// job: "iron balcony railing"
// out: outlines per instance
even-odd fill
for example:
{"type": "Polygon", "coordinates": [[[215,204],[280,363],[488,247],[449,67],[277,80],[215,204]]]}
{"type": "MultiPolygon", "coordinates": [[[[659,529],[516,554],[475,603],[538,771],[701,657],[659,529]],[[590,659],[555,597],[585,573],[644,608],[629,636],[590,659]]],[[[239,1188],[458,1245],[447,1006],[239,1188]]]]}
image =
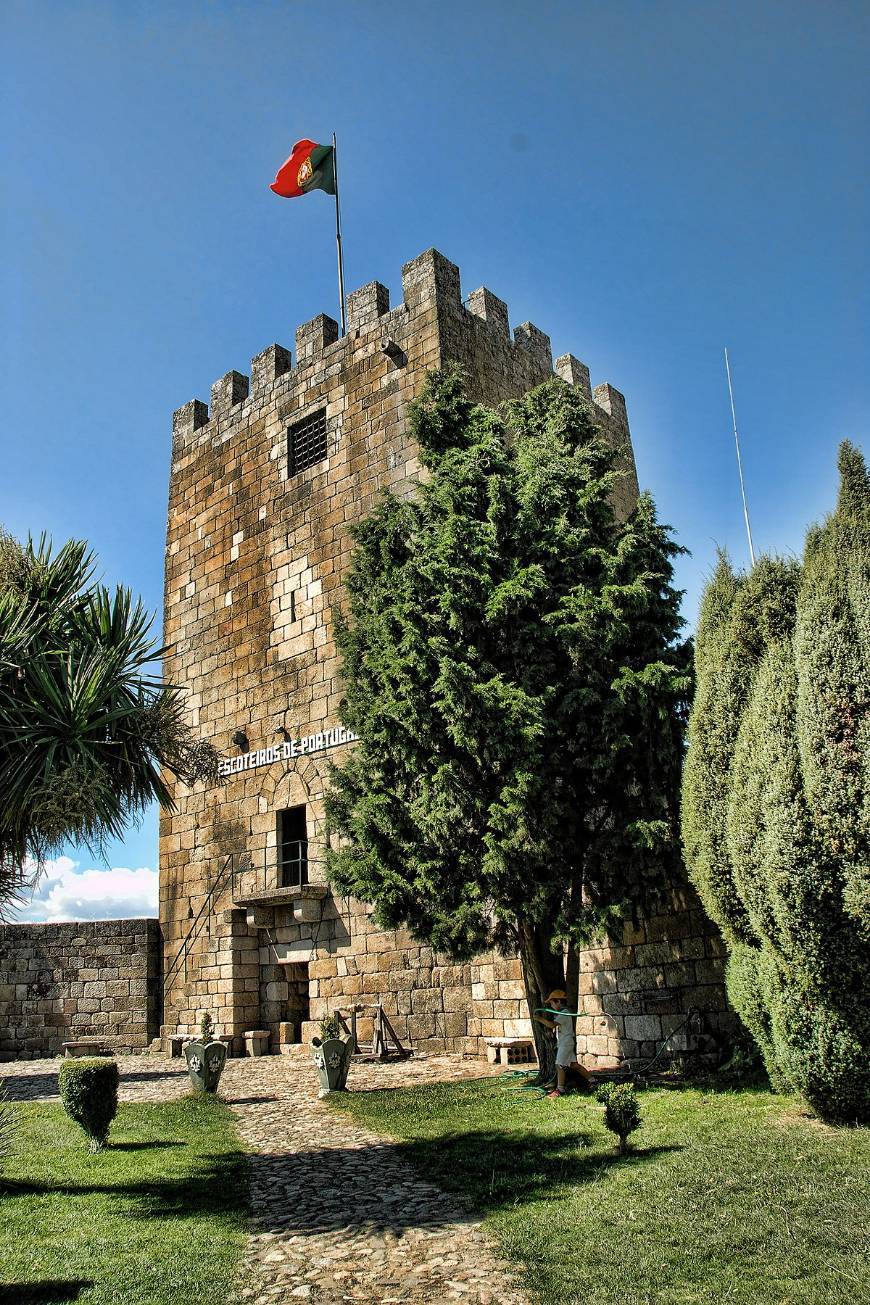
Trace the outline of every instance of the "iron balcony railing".
{"type": "Polygon", "coordinates": [[[322,857],[311,857],[307,840],[287,840],[277,847],[263,848],[234,854],[232,877],[232,894],[235,901],[242,902],[273,893],[303,889],[312,883],[325,881],[322,857]]]}

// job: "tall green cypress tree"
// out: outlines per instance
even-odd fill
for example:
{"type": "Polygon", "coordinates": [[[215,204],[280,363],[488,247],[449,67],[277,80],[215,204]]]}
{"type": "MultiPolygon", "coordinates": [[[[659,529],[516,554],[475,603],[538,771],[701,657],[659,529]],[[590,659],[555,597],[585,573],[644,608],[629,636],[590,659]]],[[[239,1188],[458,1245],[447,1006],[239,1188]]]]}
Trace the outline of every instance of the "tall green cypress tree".
{"type": "Polygon", "coordinates": [[[387,496],[356,532],[356,549],[347,584],[348,610],[338,634],[346,693],[343,718],[361,737],[345,765],[334,770],[327,814],[337,840],[329,856],[330,879],[339,890],[375,904],[376,918],[387,927],[406,925],[440,951],[466,959],[495,946],[521,955],[530,1006],[539,1005],[551,986],[576,987],[575,948],[617,919],[651,904],[680,873],[677,805],[690,656],[680,637],[679,595],[671,584],[675,547],[646,496],[626,523],[615,521],[610,498],[618,475],[613,451],[599,436],[590,404],[561,380],[546,384],[498,414],[468,403],[458,373],[435,375],[410,415],[428,477],[409,500],[387,496]]]}
{"type": "Polygon", "coordinates": [[[837,510],[822,527],[809,533],[804,564],[761,559],[747,577],[735,577],[724,559],[705,594],[696,665],[698,690],[691,718],[684,782],[683,833],[690,872],[709,912],[722,923],[729,946],[728,985],[731,1001],[758,1042],[776,1088],[801,1091],[823,1118],[843,1122],[870,1119],[870,944],[867,931],[868,818],[870,622],[870,490],[861,454],[844,444],[840,456],[842,486],[837,510]]]}

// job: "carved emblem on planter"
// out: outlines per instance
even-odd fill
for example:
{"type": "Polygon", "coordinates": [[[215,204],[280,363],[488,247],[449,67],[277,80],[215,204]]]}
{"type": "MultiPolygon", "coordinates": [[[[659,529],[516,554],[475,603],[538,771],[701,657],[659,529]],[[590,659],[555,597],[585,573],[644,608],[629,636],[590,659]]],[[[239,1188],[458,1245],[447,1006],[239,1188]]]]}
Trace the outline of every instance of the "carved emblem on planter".
{"type": "Polygon", "coordinates": [[[315,1038],[312,1042],[312,1058],[317,1068],[321,1086],[321,1095],[334,1091],[345,1091],[353,1048],[352,1038],[342,1039],[329,1039],[325,1041],[315,1038]]]}
{"type": "Polygon", "coordinates": [[[227,1058],[227,1049],[224,1043],[216,1041],[205,1043],[196,1041],[185,1044],[184,1051],[189,1076],[193,1087],[197,1090],[211,1093],[216,1092],[219,1080],[227,1058]]]}

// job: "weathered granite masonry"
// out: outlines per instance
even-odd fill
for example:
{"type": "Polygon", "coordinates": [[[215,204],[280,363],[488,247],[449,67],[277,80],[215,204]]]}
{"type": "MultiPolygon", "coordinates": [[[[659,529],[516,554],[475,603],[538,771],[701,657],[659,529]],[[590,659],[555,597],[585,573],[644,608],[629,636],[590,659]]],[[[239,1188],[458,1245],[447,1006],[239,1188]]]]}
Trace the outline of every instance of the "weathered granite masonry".
{"type": "Polygon", "coordinates": [[[158,1032],[162,947],[159,923],[155,918],[74,923],[0,925],[0,1060],[58,1054],[64,1041],[97,1035],[117,1051],[142,1051],[158,1032]]]}
{"type": "MultiPolygon", "coordinates": [[[[325,886],[322,797],[328,760],[339,762],[349,742],[336,732],[342,689],[331,623],[351,551],[350,527],[372,508],[383,488],[408,494],[421,473],[405,412],[430,370],[454,359],[465,366],[473,398],[493,404],[520,395],[556,374],[586,394],[603,434],[619,451],[624,477],[615,495],[616,510],[627,514],[636,500],[637,484],[624,398],[608,383],[591,388],[588,369],[569,353],[553,361],[548,336],[529,322],[510,332],[507,306],[485,287],[462,299],[458,267],[431,249],[402,268],[403,301],[391,311],[387,288],[374,282],[349,295],[347,336],[322,315],[296,329],[296,366],[288,348],[274,343],[253,358],[250,377],[231,370],[212,386],[210,407],[196,399],[174,413],[165,582],[165,639],[172,649],[166,678],[185,689],[194,723],[234,764],[223,785],[177,789],[177,810],[161,818],[160,907],[166,950],[166,1033],[193,1031],[205,1007],[240,1052],[245,1029],[270,1028],[273,1048],[307,1034],[306,1026],[334,1007],[380,999],[402,1037],[425,1049],[481,1053],[484,1037],[527,1035],[518,961],[488,958],[472,965],[453,965],[401,932],[382,932],[361,903],[335,899],[325,886]],[[308,842],[307,886],[281,886],[278,813],[302,806],[308,842]],[[325,455],[299,471],[288,452],[294,426],[323,414],[325,455]]],[[[675,912],[667,944],[655,920],[608,951],[588,952],[583,962],[590,1025],[581,1027],[581,1048],[602,1065],[650,1046],[689,1003],[718,1013],[724,1004],[718,953],[698,910],[690,904],[675,912]]]]}

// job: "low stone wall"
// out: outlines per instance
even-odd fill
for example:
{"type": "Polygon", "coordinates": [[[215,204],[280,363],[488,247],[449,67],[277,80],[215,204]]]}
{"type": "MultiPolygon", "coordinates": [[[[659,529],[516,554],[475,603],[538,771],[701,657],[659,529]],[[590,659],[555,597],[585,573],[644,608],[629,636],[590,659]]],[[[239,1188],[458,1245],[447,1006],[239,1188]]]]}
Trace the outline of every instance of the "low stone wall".
{"type": "Polygon", "coordinates": [[[156,918],[49,924],[16,924],[0,926],[0,1060],[59,1054],[62,1042],[97,1035],[118,1051],[142,1051],[159,1031],[162,943],[159,923],[156,918]]]}
{"type": "Polygon", "coordinates": [[[725,1050],[739,1022],[727,1003],[724,981],[726,948],[715,925],[706,916],[694,891],[688,888],[675,899],[672,909],[635,925],[627,924],[620,939],[580,953],[579,1008],[586,1014],[577,1021],[578,1053],[587,1066],[605,1069],[627,1062],[640,1063],[656,1055],[668,1039],[668,1053],[662,1060],[699,1053],[714,1056],[725,1050]]]}

